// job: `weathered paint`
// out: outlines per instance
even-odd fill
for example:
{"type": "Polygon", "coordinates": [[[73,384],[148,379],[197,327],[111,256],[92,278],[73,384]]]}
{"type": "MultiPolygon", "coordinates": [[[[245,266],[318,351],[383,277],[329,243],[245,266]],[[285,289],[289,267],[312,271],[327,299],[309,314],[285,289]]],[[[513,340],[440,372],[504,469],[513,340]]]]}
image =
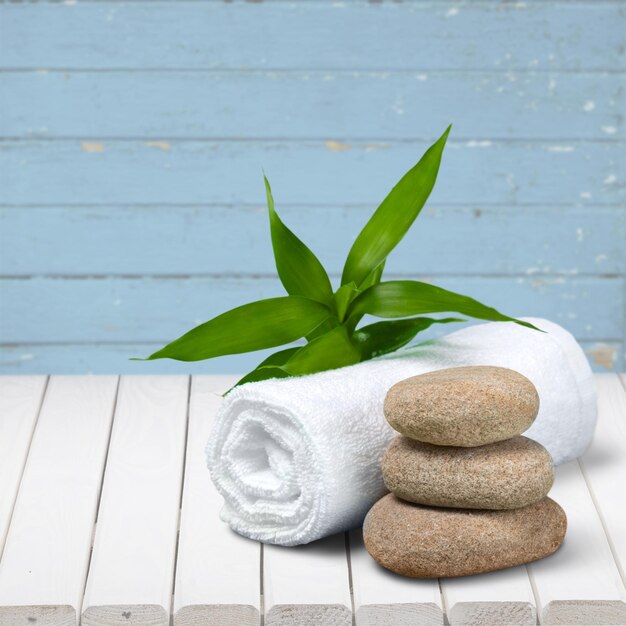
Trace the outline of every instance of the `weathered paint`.
{"type": "MultiPolygon", "coordinates": [[[[0,207],[0,265],[5,273],[14,276],[47,275],[71,276],[122,275],[272,274],[275,270],[266,208],[262,203],[262,179],[257,176],[259,203],[255,205],[172,206],[0,207]]],[[[427,206],[403,241],[388,258],[389,271],[409,275],[416,273],[470,275],[494,274],[532,276],[616,275],[626,271],[626,207],[612,206],[566,207],[511,207],[478,205],[474,206],[445,207],[427,206]]],[[[349,246],[376,206],[285,206],[278,200],[283,194],[276,188],[278,214],[310,246],[330,271],[340,273],[349,246]]]]}
{"type": "Polygon", "coordinates": [[[591,345],[587,352],[593,365],[602,368],[609,370],[613,370],[619,363],[619,349],[617,346],[602,342],[591,345]]]}
{"type": "Polygon", "coordinates": [[[245,355],[197,364],[129,362],[230,306],[282,292],[273,272],[260,174],[263,167],[272,181],[281,216],[312,246],[336,277],[351,241],[378,202],[450,120],[455,124],[434,194],[415,228],[388,261],[390,273],[423,278],[489,302],[512,314],[546,316],[568,327],[582,343],[595,369],[624,369],[626,212],[623,125],[626,15],[621,2],[340,2],[122,2],[1,3],[0,7],[0,322],[0,372],[190,372],[245,371],[264,354],[245,355]]]}
{"type": "MultiPolygon", "coordinates": [[[[0,282],[3,294],[10,302],[21,303],[21,307],[9,307],[0,330],[0,343],[46,342],[52,337],[59,342],[138,342],[171,341],[191,328],[226,310],[253,300],[285,295],[277,278],[250,276],[245,278],[218,276],[188,278],[172,276],[147,278],[50,278],[4,279],[0,282]]],[[[581,339],[602,341],[619,337],[622,331],[620,316],[625,307],[622,278],[580,277],[519,277],[513,276],[467,277],[415,275],[414,278],[432,282],[442,287],[472,296],[511,315],[546,317],[565,326],[581,339]]]]}
{"type": "Polygon", "coordinates": [[[447,2],[416,1],[372,3],[363,1],[327,2],[301,0],[294,2],[231,3],[222,1],[192,2],[181,0],[170,2],[152,1],[148,2],[7,3],[0,7],[0,23],[4,24],[0,60],[3,66],[13,68],[149,68],[153,69],[208,68],[323,69],[514,70],[614,70],[626,68],[623,43],[626,19],[621,2],[544,2],[447,2]]]}
{"type": "MultiPolygon", "coordinates": [[[[172,140],[169,151],[155,149],[142,140],[109,140],[102,143],[102,151],[88,152],[81,147],[84,142],[93,143],[93,137],[82,140],[8,140],[0,143],[0,172],[4,202],[8,204],[31,205],[243,203],[258,204],[264,201],[260,175],[265,170],[281,204],[378,204],[404,172],[414,165],[431,140],[390,141],[386,149],[372,149],[369,141],[350,142],[350,150],[329,150],[325,140],[292,141],[226,140],[172,140]]],[[[550,151],[555,142],[493,141],[486,147],[468,146],[465,141],[450,140],[446,148],[436,188],[431,197],[432,205],[521,204],[553,205],[598,204],[625,204],[626,198],[624,183],[626,163],[622,159],[626,146],[623,142],[573,141],[574,151],[550,151]],[[617,181],[608,184],[603,181],[613,174],[617,181]]]]}
{"type": "MultiPolygon", "coordinates": [[[[51,71],[44,74],[35,71],[6,73],[0,77],[4,93],[0,130],[1,136],[48,137],[119,137],[184,138],[211,137],[307,139],[313,137],[327,137],[326,146],[330,151],[350,150],[350,140],[426,138],[454,121],[453,139],[466,139],[468,146],[485,147],[480,139],[519,139],[521,128],[525,139],[554,140],[548,151],[573,151],[575,147],[566,144],[567,139],[594,139],[608,128],[614,128],[611,139],[624,138],[620,121],[625,109],[626,76],[612,73],[460,72],[432,72],[425,81],[415,72],[352,72],[176,71],[148,72],[138,81],[136,71],[82,72],[51,71]],[[594,109],[587,108],[589,94],[594,94],[594,109]],[[53,102],[55,107],[41,106],[44,101],[53,102]]],[[[150,144],[159,148],[163,142],[150,144]]]]}

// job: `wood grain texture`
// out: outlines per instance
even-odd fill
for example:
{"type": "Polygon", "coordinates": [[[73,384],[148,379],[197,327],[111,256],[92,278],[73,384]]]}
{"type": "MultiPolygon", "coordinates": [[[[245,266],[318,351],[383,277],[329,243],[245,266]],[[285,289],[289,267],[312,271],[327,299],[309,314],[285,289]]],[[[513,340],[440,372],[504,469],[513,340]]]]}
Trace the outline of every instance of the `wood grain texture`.
{"type": "Polygon", "coordinates": [[[85,378],[52,377],[48,386],[29,453],[0,565],[0,625],[30,624],[41,618],[45,624],[75,624],[80,610],[89,560],[92,535],[117,386],[117,377],[85,378]],[[21,606],[36,607],[33,611],[15,608],[21,606]]]}
{"type": "Polygon", "coordinates": [[[265,616],[265,625],[270,626],[308,626],[313,623],[322,626],[350,626],[352,622],[351,600],[345,538],[342,533],[305,545],[288,548],[266,544],[263,548],[263,585],[265,616]]]}
{"type": "MultiPolygon", "coordinates": [[[[276,200],[282,204],[312,203],[319,204],[376,204],[383,199],[402,174],[414,165],[430,141],[378,142],[338,142],[333,139],[302,141],[172,141],[167,151],[151,140],[97,141],[86,138],[82,140],[44,141],[3,141],[0,153],[0,168],[4,203],[13,205],[50,204],[76,205],[93,204],[134,204],[239,203],[258,204],[262,203],[261,172],[264,167],[276,193],[276,200]]],[[[431,196],[432,204],[541,204],[619,204],[624,202],[624,191],[618,182],[624,178],[623,143],[568,141],[560,142],[482,142],[449,140],[436,186],[431,196]]]]}
{"type": "Polygon", "coordinates": [[[142,626],[167,626],[169,623],[169,613],[160,605],[132,603],[130,604],[124,604],[108,606],[100,606],[88,607],[84,613],[81,620],[81,624],[85,626],[120,626],[130,624],[139,624],[142,626]]]}
{"type": "Polygon", "coordinates": [[[260,616],[257,608],[249,605],[238,605],[217,604],[213,605],[196,605],[186,606],[180,609],[176,614],[174,622],[175,626],[224,626],[232,624],[239,626],[255,626],[260,623],[260,616]]]}
{"type": "Polygon", "coordinates": [[[174,2],[129,3],[103,2],[68,4],[4,4],[0,9],[0,23],[4,24],[0,58],[5,68],[174,68],[364,69],[445,69],[474,70],[565,69],[570,71],[626,68],[622,47],[626,20],[619,2],[552,2],[496,3],[414,2],[370,4],[365,2],[322,3],[313,1],[247,3],[193,2],[174,2]]]}
{"type": "Polygon", "coordinates": [[[442,593],[446,603],[448,619],[451,626],[481,626],[485,624],[499,624],[533,626],[537,623],[534,595],[525,565],[501,571],[473,576],[441,580],[442,593]]]}
{"type": "Polygon", "coordinates": [[[618,375],[605,375],[596,377],[598,392],[598,422],[592,444],[579,463],[609,540],[610,546],[624,584],[626,585],[626,498],[616,497],[615,489],[616,485],[626,485],[626,457],[623,452],[626,441],[626,392],[622,385],[618,375]]]}
{"type": "Polygon", "coordinates": [[[561,625],[566,626],[620,626],[626,623],[626,604],[622,601],[571,601],[556,601],[550,604],[545,610],[542,623],[551,626],[561,625]]]}
{"type": "Polygon", "coordinates": [[[526,602],[508,601],[481,601],[459,602],[453,606],[449,613],[449,623],[453,626],[482,626],[488,624],[498,625],[503,624],[509,626],[516,625],[533,626],[537,623],[536,612],[534,606],[526,602]]]}
{"type": "Polygon", "coordinates": [[[424,626],[443,626],[443,615],[439,585],[436,580],[416,580],[397,575],[379,566],[369,555],[364,547],[361,528],[349,532],[350,546],[350,562],[356,626],[410,626],[418,623],[424,626]]]}
{"type": "MultiPolygon", "coordinates": [[[[54,278],[0,279],[3,292],[10,301],[29,304],[22,310],[9,309],[0,330],[0,343],[45,342],[52,338],[60,342],[122,342],[131,343],[171,341],[191,328],[228,309],[254,300],[283,295],[284,291],[278,279],[266,277],[209,277],[188,278],[166,277],[137,279],[131,278],[73,279],[54,278]],[[67,303],[73,299],[82,303],[80,307],[68,310],[67,303]],[[38,323],[45,318],[45,325],[38,323]]],[[[428,276],[409,274],[408,278],[426,280],[444,288],[469,295],[514,316],[546,317],[565,326],[581,340],[619,341],[622,333],[623,283],[618,277],[586,277],[536,276],[516,277],[502,276],[482,277],[428,276]]],[[[450,332],[462,326],[455,324],[432,329],[428,336],[450,332]]]]}
{"type": "Polygon", "coordinates": [[[626,591],[597,511],[577,462],[573,461],[557,468],[555,483],[549,495],[562,506],[568,517],[567,533],[563,544],[556,553],[544,559],[527,565],[533,583],[542,623],[550,625],[557,624],[581,625],[618,624],[624,622],[626,591]],[[584,570],[585,576],[579,575],[584,570]]]}
{"type": "MultiPolygon", "coordinates": [[[[0,626],[75,626],[83,588],[99,480],[104,460],[108,429],[115,401],[116,377],[53,377],[46,393],[32,443],[3,560],[0,564],[0,626]]],[[[626,375],[598,376],[599,420],[595,441],[579,463],[573,462],[559,468],[552,495],[567,511],[569,528],[565,543],[553,556],[527,565],[543,625],[616,626],[626,623],[626,591],[620,564],[624,546],[619,498],[604,497],[620,482],[626,402],[626,375]]],[[[340,535],[293,550],[268,546],[264,564],[267,623],[293,626],[350,625],[350,592],[344,537],[340,535]]],[[[259,582],[258,556],[254,558],[251,572],[223,570],[225,561],[241,563],[228,548],[253,543],[232,535],[216,517],[210,535],[223,531],[218,554],[212,545],[213,563],[207,562],[200,525],[208,520],[194,520],[196,537],[187,547],[199,546],[196,567],[183,554],[184,535],[194,528],[184,521],[185,498],[178,565],[192,576],[178,576],[175,589],[183,606],[175,615],[176,626],[259,624],[259,614],[253,606],[230,604],[185,604],[204,596],[240,601],[242,591],[230,583],[247,578],[259,582]],[[227,576],[211,579],[218,569],[227,576]]],[[[399,578],[378,567],[359,546],[359,530],[352,533],[350,556],[356,626],[390,626],[414,624],[442,624],[437,583],[399,578]]],[[[107,468],[108,477],[115,472],[121,448],[145,449],[136,455],[124,475],[135,479],[145,470],[146,450],[162,459],[166,447],[177,447],[164,433],[173,434],[162,422],[177,414],[186,378],[133,379],[135,400],[141,396],[136,390],[150,382],[152,390],[138,403],[128,403],[128,394],[122,388],[120,413],[127,412],[126,427],[116,429],[107,468]],[[144,422],[146,414],[155,417],[154,428],[128,429],[129,417],[135,425],[144,422]]],[[[520,567],[487,575],[440,581],[449,624],[530,624],[520,585],[520,567]],[[495,597],[519,599],[514,603],[485,601],[495,597]]],[[[112,561],[123,564],[125,554],[133,552],[145,575],[127,579],[124,586],[138,594],[133,604],[100,606],[88,614],[86,623],[101,626],[120,624],[166,625],[170,612],[160,604],[140,603],[149,599],[145,584],[160,559],[152,560],[149,551],[137,551],[137,543],[147,546],[145,539],[132,533],[118,536],[112,561]]],[[[220,400],[211,394],[229,384],[231,377],[197,377],[192,390],[186,478],[192,487],[201,470],[201,432],[209,427],[204,418],[220,400]]],[[[13,379],[0,379],[5,409],[18,396],[32,406],[41,398],[41,381],[26,379],[18,390],[13,379]]],[[[153,470],[147,473],[161,494],[177,478],[153,470]]],[[[108,526],[102,506],[98,526],[108,526]]],[[[116,491],[125,491],[127,483],[118,481],[116,491]]],[[[154,528],[144,527],[145,535],[154,535],[154,528]]],[[[139,510],[146,502],[145,496],[139,496],[139,510]]],[[[153,526],[162,526],[163,520],[154,518],[153,526]]],[[[129,573],[124,569],[119,570],[121,580],[129,573]]]]}
{"type": "Polygon", "coordinates": [[[0,377],[0,558],[4,547],[5,540],[35,427],[47,382],[46,378],[42,376],[20,377],[0,377]]]}
{"type": "MultiPolygon", "coordinates": [[[[258,274],[274,274],[275,266],[271,248],[267,212],[259,197],[258,205],[178,206],[6,207],[0,207],[0,266],[5,276],[51,275],[73,276],[130,275],[258,274]]],[[[561,207],[528,207],[486,206],[479,202],[476,206],[425,206],[416,223],[389,257],[386,270],[391,273],[510,275],[579,274],[622,274],[626,269],[626,207],[581,206],[561,207]]],[[[280,216],[312,249],[330,271],[340,272],[350,243],[371,216],[375,205],[365,206],[278,206],[280,216]]]]}
{"type": "Polygon", "coordinates": [[[152,138],[166,150],[167,138],[207,138],[304,139],[324,137],[337,140],[403,140],[414,137],[427,118],[432,129],[443,129],[451,122],[458,123],[452,137],[465,140],[518,138],[523,127],[523,138],[547,140],[623,138],[622,117],[626,76],[612,73],[574,74],[570,73],[432,72],[315,72],[189,72],[153,71],[138,77],[137,72],[123,71],[97,72],[81,71],[20,72],[0,73],[0,88],[4,94],[0,137],[88,137],[92,139],[135,137],[152,138]],[[40,103],[47,100],[50,104],[43,108],[40,103]],[[610,135],[602,129],[615,129],[610,135]]]}
{"type": "Polygon", "coordinates": [[[182,479],[187,413],[189,378],[181,376],[156,378],[142,377],[127,377],[121,379],[89,570],[81,614],[84,626],[127,625],[132,616],[135,623],[151,626],[165,626],[169,624],[182,479]]]}
{"type": "Polygon", "coordinates": [[[189,420],[184,487],[182,499],[173,610],[175,626],[194,626],[232,623],[243,626],[257,626],[260,622],[260,559],[261,553],[260,544],[237,535],[218,517],[224,501],[212,484],[206,463],[205,449],[210,436],[214,415],[223,400],[221,395],[236,383],[237,378],[233,376],[193,377],[190,395],[189,420]]]}
{"type": "Polygon", "coordinates": [[[2,606],[0,609],[0,626],[24,626],[36,623],[39,626],[76,626],[77,622],[76,610],[71,606],[2,606]]]}

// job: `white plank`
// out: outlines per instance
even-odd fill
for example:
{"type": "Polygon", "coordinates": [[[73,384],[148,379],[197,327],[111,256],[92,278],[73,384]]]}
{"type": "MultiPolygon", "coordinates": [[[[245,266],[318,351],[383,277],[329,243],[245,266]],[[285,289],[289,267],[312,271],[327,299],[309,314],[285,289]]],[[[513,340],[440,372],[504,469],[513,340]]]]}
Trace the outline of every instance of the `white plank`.
{"type": "Polygon", "coordinates": [[[82,623],[86,626],[124,624],[168,625],[174,574],[175,552],[184,453],[189,377],[156,377],[125,377],[121,379],[94,542],[93,551],[83,606],[82,623]]]}
{"type": "Polygon", "coordinates": [[[350,532],[350,557],[356,626],[411,626],[418,624],[425,626],[443,626],[443,612],[441,606],[441,595],[437,580],[420,580],[399,576],[379,566],[367,552],[364,546],[361,529],[356,529],[350,532]]]}
{"type": "Polygon", "coordinates": [[[445,579],[441,581],[445,603],[448,608],[448,618],[451,626],[481,626],[485,624],[536,625],[536,613],[532,589],[525,565],[504,570],[480,575],[451,579],[445,579]]]}
{"type": "Polygon", "coordinates": [[[555,483],[550,496],[562,506],[568,516],[568,528],[564,543],[556,553],[545,559],[527,565],[536,593],[538,610],[543,609],[542,624],[592,625],[597,624],[626,624],[626,593],[603,528],[577,462],[573,461],[557,468],[555,483]]]}
{"type": "Polygon", "coordinates": [[[622,580],[626,585],[626,497],[616,494],[616,488],[626,486],[626,393],[617,375],[612,374],[596,375],[598,391],[598,423],[591,447],[579,461],[588,486],[608,537],[622,580]]]}
{"type": "Polygon", "coordinates": [[[341,533],[303,546],[287,547],[265,545],[263,551],[263,586],[265,606],[265,625],[270,626],[348,626],[352,625],[352,615],[345,538],[345,534],[341,533]]]}
{"type": "Polygon", "coordinates": [[[14,504],[38,415],[46,383],[45,376],[8,376],[0,378],[0,556],[1,556],[14,504]]]}
{"type": "Polygon", "coordinates": [[[108,441],[117,385],[117,377],[52,377],[49,383],[30,449],[6,542],[0,569],[0,624],[7,625],[35,623],[58,626],[76,624],[84,587],[100,485],[108,441]]]}
{"type": "Polygon", "coordinates": [[[224,501],[213,485],[207,468],[204,451],[211,429],[214,415],[222,400],[221,394],[236,382],[238,376],[197,376],[192,379],[190,399],[188,436],[176,574],[174,605],[174,626],[186,626],[224,623],[250,626],[260,624],[260,544],[235,534],[218,517],[224,501]]]}

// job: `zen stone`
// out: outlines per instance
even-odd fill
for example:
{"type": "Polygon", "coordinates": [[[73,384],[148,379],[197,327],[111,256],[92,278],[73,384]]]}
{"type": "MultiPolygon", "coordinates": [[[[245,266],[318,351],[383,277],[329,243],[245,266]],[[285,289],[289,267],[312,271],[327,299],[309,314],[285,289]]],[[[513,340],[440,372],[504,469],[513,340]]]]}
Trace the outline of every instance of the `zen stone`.
{"type": "Polygon", "coordinates": [[[418,578],[454,577],[488,572],[515,566],[546,557],[556,551],[563,541],[567,524],[565,513],[557,503],[548,498],[523,508],[503,511],[470,510],[427,507],[403,501],[389,493],[375,504],[366,517],[363,529],[364,543],[371,556],[382,566],[401,575],[418,578]]]}
{"type": "Polygon", "coordinates": [[[403,435],[420,441],[443,446],[478,446],[510,438],[528,429],[536,417],[539,406],[539,397],[533,383],[522,375],[510,369],[488,366],[476,366],[445,369],[409,378],[394,385],[387,394],[384,405],[385,416],[392,427],[403,435]]]}
{"type": "Polygon", "coordinates": [[[526,506],[542,499],[548,494],[554,479],[552,459],[545,448],[533,440],[520,436],[505,441],[478,447],[444,447],[423,443],[400,436],[393,440],[384,455],[382,462],[383,478],[388,489],[402,499],[417,503],[435,506],[480,509],[511,509],[526,506]]]}

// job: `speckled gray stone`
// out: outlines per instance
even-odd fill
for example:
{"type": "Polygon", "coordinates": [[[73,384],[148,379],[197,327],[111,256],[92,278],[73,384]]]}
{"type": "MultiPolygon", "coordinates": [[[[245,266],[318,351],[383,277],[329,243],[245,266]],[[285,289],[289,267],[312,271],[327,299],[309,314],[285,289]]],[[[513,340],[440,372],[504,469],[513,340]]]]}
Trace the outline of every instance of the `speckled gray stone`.
{"type": "Polygon", "coordinates": [[[550,497],[523,508],[501,511],[470,510],[428,507],[403,501],[390,493],[376,503],[369,512],[364,522],[363,533],[365,547],[373,558],[382,566],[401,575],[418,578],[454,577],[493,571],[522,564],[546,557],[558,549],[565,535],[567,523],[565,513],[550,497]]]}
{"type": "Polygon", "coordinates": [[[504,440],[517,435],[528,429],[536,417],[539,406],[539,396],[533,384],[526,377],[510,369],[488,366],[475,366],[445,369],[409,378],[394,385],[387,394],[384,405],[385,416],[392,427],[407,437],[435,445],[473,447],[504,440]]]}
{"type": "Polygon", "coordinates": [[[399,497],[412,502],[434,506],[500,510],[523,507],[538,501],[547,495],[553,483],[554,475],[552,460],[546,449],[538,443],[523,436],[519,436],[500,442],[477,447],[445,447],[419,442],[398,435],[391,443],[383,456],[382,465],[383,478],[388,489],[399,497]]]}

